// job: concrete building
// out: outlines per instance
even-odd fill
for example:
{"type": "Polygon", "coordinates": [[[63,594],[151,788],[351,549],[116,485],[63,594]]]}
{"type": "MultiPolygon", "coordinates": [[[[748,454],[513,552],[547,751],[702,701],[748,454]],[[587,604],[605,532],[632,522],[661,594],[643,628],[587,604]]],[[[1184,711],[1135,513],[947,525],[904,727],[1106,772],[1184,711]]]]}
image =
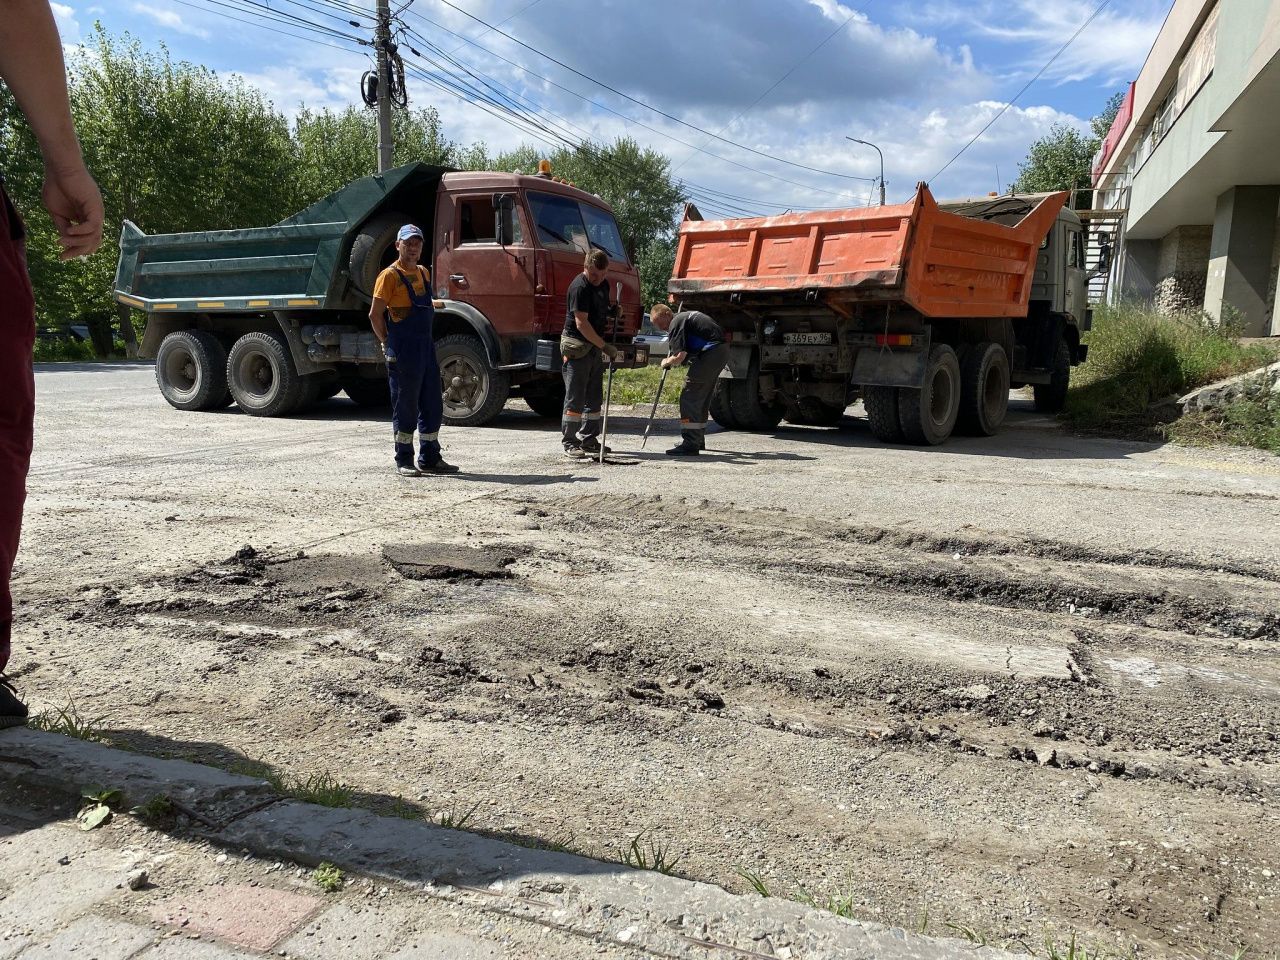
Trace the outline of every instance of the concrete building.
{"type": "Polygon", "coordinates": [[[1166,310],[1202,309],[1215,318],[1239,318],[1250,336],[1280,335],[1280,309],[1277,304],[1277,270],[1280,260],[1280,0],[1176,0],[1094,163],[1095,208],[1128,208],[1118,232],[1108,287],[1108,298],[1143,298],[1166,310]]]}

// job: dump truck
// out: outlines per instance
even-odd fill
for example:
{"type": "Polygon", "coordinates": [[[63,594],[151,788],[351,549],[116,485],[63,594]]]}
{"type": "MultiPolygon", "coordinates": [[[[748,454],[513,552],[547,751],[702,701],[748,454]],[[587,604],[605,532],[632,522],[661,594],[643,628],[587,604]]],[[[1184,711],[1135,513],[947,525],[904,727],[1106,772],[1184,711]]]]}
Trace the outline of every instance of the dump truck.
{"type": "Polygon", "coordinates": [[[785,418],[789,423],[835,426],[854,399],[862,398],[873,434],[882,441],[939,445],[956,430],[978,435],[996,434],[1007,414],[1010,389],[1032,384],[1037,409],[1056,413],[1064,404],[1072,366],[1084,362],[1088,351],[1080,336],[1092,323],[1087,302],[1084,229],[1078,216],[1065,206],[1067,193],[991,197],[938,204],[925,184],[919,184],[912,199],[904,204],[709,222],[690,205],[679,231],[675,265],[668,289],[674,306],[707,312],[727,331],[732,351],[713,396],[712,417],[725,428],[768,431],[785,418]]]}
{"type": "Polygon", "coordinates": [[[285,416],[342,390],[358,405],[386,404],[389,396],[383,353],[370,327],[368,312],[376,276],[396,258],[395,235],[401,224],[417,223],[428,237],[423,262],[431,268],[434,296],[443,302],[434,323],[446,423],[477,426],[493,421],[511,395],[519,395],[536,414],[559,419],[564,401],[559,337],[565,321],[567,288],[583,268],[584,254],[593,247],[607,253],[611,296],[622,306],[606,334],[623,352],[617,366],[644,366],[648,352],[631,344],[642,317],[639,282],[610,207],[599,198],[554,176],[546,163],[536,175],[462,171],[415,163],[357,180],[280,223],[268,227],[148,236],[126,220],[114,287],[116,300],[147,315],[140,353],[156,360],[156,381],[166,401],[180,410],[215,410],[235,403],[245,414],[285,416]]]}

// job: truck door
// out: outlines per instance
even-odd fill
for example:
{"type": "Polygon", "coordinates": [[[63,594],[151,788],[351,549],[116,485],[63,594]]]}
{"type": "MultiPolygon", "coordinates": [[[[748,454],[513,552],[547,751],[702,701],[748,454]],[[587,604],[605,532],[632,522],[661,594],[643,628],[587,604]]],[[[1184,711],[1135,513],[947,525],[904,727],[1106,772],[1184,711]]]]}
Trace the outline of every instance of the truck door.
{"type": "Polygon", "coordinates": [[[454,194],[451,203],[441,203],[438,235],[444,238],[436,255],[435,290],[447,298],[470,304],[487,317],[500,337],[527,336],[533,334],[533,273],[532,250],[527,240],[529,232],[518,203],[515,210],[513,242],[505,247],[499,243],[495,228],[494,192],[454,194]]]}
{"type": "Polygon", "coordinates": [[[1074,226],[1067,228],[1068,252],[1064,281],[1064,312],[1075,318],[1077,324],[1083,325],[1087,303],[1087,284],[1085,238],[1083,230],[1074,226]]]}

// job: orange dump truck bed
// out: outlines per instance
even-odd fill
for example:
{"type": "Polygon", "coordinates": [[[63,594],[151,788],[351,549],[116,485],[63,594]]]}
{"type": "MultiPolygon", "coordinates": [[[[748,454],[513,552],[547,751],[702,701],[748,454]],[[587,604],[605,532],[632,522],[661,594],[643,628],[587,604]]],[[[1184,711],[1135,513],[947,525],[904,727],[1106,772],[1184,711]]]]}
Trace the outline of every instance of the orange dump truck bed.
{"type": "Polygon", "coordinates": [[[903,302],[927,317],[1014,317],[1026,315],[1037,251],[1067,198],[1066,192],[1046,197],[1016,225],[1010,226],[970,218],[941,210],[926,186],[921,184],[911,202],[897,205],[720,221],[685,220],[680,229],[677,255],[669,290],[674,296],[704,304],[735,294],[758,294],[770,300],[792,294],[832,304],[885,301],[903,302]]]}

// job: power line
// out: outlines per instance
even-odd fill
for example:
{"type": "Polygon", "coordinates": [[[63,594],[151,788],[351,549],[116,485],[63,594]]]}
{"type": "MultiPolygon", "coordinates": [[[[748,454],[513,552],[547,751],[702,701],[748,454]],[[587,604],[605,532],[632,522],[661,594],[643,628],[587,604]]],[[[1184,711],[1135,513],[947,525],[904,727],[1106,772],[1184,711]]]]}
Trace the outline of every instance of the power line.
{"type": "MultiPolygon", "coordinates": [[[[228,14],[216,9],[212,9],[187,0],[174,0],[174,2],[198,11],[223,17],[230,20],[300,40],[315,43],[334,49],[350,51],[350,48],[344,47],[295,32],[268,26],[258,20],[250,20],[228,14]]],[[[352,41],[362,44],[367,43],[359,38],[348,37],[352,41]]],[[[204,0],[208,3],[212,3],[216,0],[204,0]]]]}
{"type": "MultiPolygon", "coordinates": [[[[695,145],[625,114],[531,70],[519,63],[509,59],[421,14],[414,11],[412,15],[443,32],[459,37],[467,44],[514,68],[585,102],[594,107],[651,132],[663,138],[697,150],[695,145]]],[[[707,156],[773,180],[847,201],[849,190],[839,192],[792,180],[707,151],[702,150],[707,156]]],[[[875,178],[852,178],[860,180],[870,181],[875,178]]]]}
{"type": "Polygon", "coordinates": [[[437,1],[458,12],[524,48],[576,75],[626,100],[676,123],[737,148],[780,163],[828,176],[852,180],[867,180],[872,178],[859,177],[822,169],[784,159],[722,137],[643,102],[549,55],[461,8],[448,0],[437,1]]]}
{"type": "Polygon", "coordinates": [[[1047,70],[1081,34],[1112,0],[1103,0],[1071,36],[1018,92],[1012,99],[1008,101],[982,129],[972,138],[941,168],[930,178],[930,182],[934,181],[980,138],[1047,70]]]}

